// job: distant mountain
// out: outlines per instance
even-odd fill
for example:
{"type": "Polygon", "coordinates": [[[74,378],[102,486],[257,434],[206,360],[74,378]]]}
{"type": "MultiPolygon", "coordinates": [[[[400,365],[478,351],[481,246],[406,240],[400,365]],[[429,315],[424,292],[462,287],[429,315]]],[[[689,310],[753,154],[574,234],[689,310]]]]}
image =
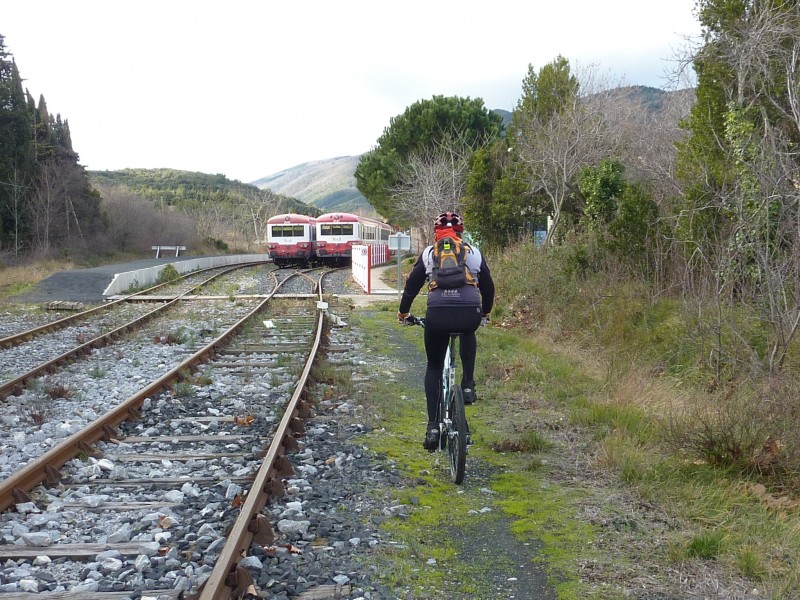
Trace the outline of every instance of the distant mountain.
{"type": "Polygon", "coordinates": [[[691,93],[691,90],[669,91],[648,86],[636,85],[631,86],[624,86],[618,89],[623,92],[629,94],[631,98],[640,102],[642,106],[652,112],[658,112],[663,109],[665,100],[670,96],[674,94],[682,94],[691,93]]]}
{"type": "Polygon", "coordinates": [[[279,194],[292,197],[318,208],[324,212],[340,211],[370,213],[374,210],[357,188],[354,173],[361,156],[344,156],[335,158],[304,163],[272,175],[264,177],[252,182],[253,185],[261,189],[268,189],[279,194]]]}
{"type": "Polygon", "coordinates": [[[503,120],[502,122],[504,128],[507,128],[511,122],[512,112],[500,109],[492,109],[491,113],[492,112],[501,116],[503,120]]]}

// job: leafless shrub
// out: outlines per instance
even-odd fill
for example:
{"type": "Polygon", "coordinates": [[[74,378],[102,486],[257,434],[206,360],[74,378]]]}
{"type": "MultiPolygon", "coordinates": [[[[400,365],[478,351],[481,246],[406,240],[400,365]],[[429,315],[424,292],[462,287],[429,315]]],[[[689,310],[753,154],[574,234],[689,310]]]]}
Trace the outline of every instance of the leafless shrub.
{"type": "Polygon", "coordinates": [[[103,210],[109,223],[109,235],[114,246],[122,250],[149,251],[153,244],[179,243],[191,247],[197,247],[199,243],[195,225],[189,217],[181,213],[173,211],[171,207],[160,205],[140,196],[121,186],[105,187],[100,186],[100,190],[103,198],[103,210]]]}
{"type": "Polygon", "coordinates": [[[667,421],[666,439],[670,445],[689,460],[701,461],[709,464],[771,479],[775,484],[785,488],[800,489],[800,434],[796,426],[800,411],[800,381],[788,378],[772,378],[764,383],[740,382],[719,393],[704,403],[688,408],[682,414],[674,413],[667,421]]]}
{"type": "Polygon", "coordinates": [[[166,333],[168,334],[159,335],[155,336],[153,340],[155,344],[172,345],[179,344],[182,342],[181,337],[173,333],[166,333]]]}
{"type": "Polygon", "coordinates": [[[53,400],[60,398],[68,399],[72,397],[73,393],[71,389],[64,385],[60,383],[54,383],[45,389],[45,394],[49,396],[53,400]]]}
{"type": "Polygon", "coordinates": [[[36,400],[29,406],[28,417],[33,424],[37,425],[41,425],[47,422],[50,418],[52,414],[52,410],[50,402],[43,400],[36,400]]]}

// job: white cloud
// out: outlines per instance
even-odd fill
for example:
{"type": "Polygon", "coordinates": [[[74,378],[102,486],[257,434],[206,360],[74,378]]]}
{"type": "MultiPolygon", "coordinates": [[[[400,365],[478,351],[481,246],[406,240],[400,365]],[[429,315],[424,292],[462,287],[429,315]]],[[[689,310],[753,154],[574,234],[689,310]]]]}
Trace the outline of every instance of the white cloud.
{"type": "Polygon", "coordinates": [[[50,110],[69,120],[75,148],[88,169],[116,169],[128,167],[166,167],[217,173],[247,182],[303,162],[360,153],[371,149],[391,119],[416,101],[438,95],[482,98],[488,108],[514,109],[529,63],[538,69],[560,54],[575,64],[596,64],[631,84],[665,86],[671,58],[687,36],[696,35],[700,29],[692,14],[693,0],[535,2],[520,0],[382,0],[297,0],[293,1],[139,0],[41,0],[34,5],[6,2],[0,30],[33,96],[45,95],[50,110]]]}

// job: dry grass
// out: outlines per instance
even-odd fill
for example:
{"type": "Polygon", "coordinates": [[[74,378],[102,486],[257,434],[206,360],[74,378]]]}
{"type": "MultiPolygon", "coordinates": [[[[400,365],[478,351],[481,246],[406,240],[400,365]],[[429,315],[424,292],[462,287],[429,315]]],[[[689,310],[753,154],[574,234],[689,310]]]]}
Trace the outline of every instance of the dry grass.
{"type": "Polygon", "coordinates": [[[0,263],[0,293],[4,294],[15,293],[26,286],[34,284],[55,272],[74,269],[77,266],[71,261],[47,260],[45,261],[33,261],[28,263],[12,266],[3,267],[0,263]]]}
{"type": "Polygon", "coordinates": [[[651,415],[658,417],[666,417],[677,412],[684,412],[688,407],[695,406],[698,400],[695,393],[688,389],[679,389],[676,381],[669,378],[656,379],[636,368],[632,368],[628,371],[614,378],[609,394],[609,401],[622,406],[635,406],[647,411],[651,415]]]}

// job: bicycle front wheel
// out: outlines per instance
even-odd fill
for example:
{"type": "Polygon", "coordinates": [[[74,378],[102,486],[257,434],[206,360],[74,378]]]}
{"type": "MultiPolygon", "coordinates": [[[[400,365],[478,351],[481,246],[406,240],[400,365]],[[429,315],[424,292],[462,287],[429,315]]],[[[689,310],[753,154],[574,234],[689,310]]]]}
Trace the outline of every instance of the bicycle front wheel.
{"type": "Polygon", "coordinates": [[[448,433],[448,451],[450,460],[452,481],[457,484],[462,484],[465,474],[468,431],[464,405],[463,391],[458,384],[453,386],[450,398],[450,409],[451,429],[448,433]]]}

